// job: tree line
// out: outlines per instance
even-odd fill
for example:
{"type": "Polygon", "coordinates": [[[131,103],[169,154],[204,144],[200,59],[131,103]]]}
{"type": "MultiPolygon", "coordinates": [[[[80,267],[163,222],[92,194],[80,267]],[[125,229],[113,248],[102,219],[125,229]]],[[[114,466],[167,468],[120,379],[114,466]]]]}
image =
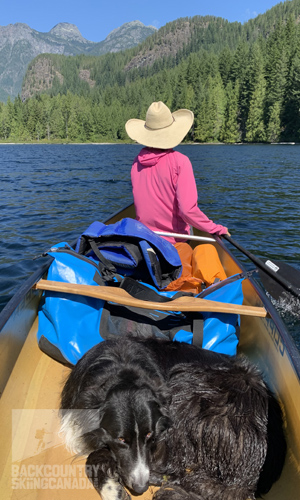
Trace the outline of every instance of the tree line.
{"type": "Polygon", "coordinates": [[[132,117],[143,119],[151,102],[161,100],[172,110],[183,108],[191,109],[195,115],[194,127],[186,140],[198,142],[275,142],[286,141],[300,142],[300,29],[294,14],[287,21],[279,19],[274,29],[266,37],[259,33],[256,37],[249,35],[249,40],[237,35],[234,42],[205,48],[192,37],[192,49],[183,48],[179,57],[159,60],[153,66],[125,73],[124,62],[131,58],[127,55],[110,54],[96,58],[64,58],[74,61],[68,66],[69,78],[62,84],[55,78],[51,90],[22,102],[19,96],[12,102],[0,103],[0,140],[10,142],[44,141],[55,142],[111,142],[128,140],[124,127],[125,122],[132,117]],[[84,81],[76,79],[70,68],[77,66],[90,68],[91,77],[97,84],[92,88],[84,81]],[[101,81],[105,66],[109,68],[110,81],[101,81]],[[97,73],[95,59],[103,72],[97,73]],[[74,84],[67,85],[66,81],[73,80],[74,84]]]}

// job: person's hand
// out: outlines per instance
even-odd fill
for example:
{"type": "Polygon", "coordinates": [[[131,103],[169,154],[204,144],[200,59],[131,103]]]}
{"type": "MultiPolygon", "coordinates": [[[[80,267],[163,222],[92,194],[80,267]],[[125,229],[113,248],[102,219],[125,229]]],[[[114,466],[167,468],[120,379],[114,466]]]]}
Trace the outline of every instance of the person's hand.
{"type": "Polygon", "coordinates": [[[227,233],[226,234],[227,236],[231,236],[231,234],[228,229],[227,227],[227,233]]]}

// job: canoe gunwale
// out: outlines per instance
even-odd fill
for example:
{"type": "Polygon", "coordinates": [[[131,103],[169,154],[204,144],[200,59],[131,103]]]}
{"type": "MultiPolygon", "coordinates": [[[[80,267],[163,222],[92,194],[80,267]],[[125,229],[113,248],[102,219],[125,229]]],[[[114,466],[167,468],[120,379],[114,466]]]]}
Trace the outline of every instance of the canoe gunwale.
{"type": "Polygon", "coordinates": [[[48,269],[54,259],[50,256],[45,258],[45,262],[34,272],[28,277],[18,290],[3,308],[0,314],[0,335],[2,330],[14,312],[21,303],[24,298],[29,291],[32,290],[34,284],[41,279],[48,269]]]}
{"type": "MultiPolygon", "coordinates": [[[[273,321],[280,335],[291,361],[291,363],[300,382],[300,353],[295,344],[292,338],[279,314],[274,306],[259,283],[251,275],[248,278],[262,302],[270,317],[273,321]]],[[[227,247],[222,239],[218,236],[216,236],[216,240],[219,245],[224,249],[241,269],[245,274],[247,271],[243,265],[227,247]]]]}

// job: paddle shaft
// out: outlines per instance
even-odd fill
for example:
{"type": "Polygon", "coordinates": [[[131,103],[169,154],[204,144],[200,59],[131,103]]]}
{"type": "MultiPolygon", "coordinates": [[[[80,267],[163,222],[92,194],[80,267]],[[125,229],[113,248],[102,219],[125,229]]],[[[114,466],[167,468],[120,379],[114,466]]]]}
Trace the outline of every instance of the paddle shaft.
{"type": "MultiPolygon", "coordinates": [[[[250,259],[256,266],[282,286],[286,290],[298,298],[300,298],[300,290],[298,289],[289,282],[279,274],[275,271],[274,271],[261,260],[254,255],[250,252],[245,249],[237,242],[227,235],[221,235],[225,239],[250,259]]],[[[273,263],[270,261],[271,265],[273,263]]]]}
{"type": "Polygon", "coordinates": [[[176,239],[181,239],[198,241],[216,243],[216,240],[212,238],[208,237],[199,236],[193,235],[176,233],[160,231],[154,231],[154,233],[160,236],[172,237],[176,239]]]}
{"type": "Polygon", "coordinates": [[[42,279],[34,285],[34,289],[46,290],[54,292],[60,292],[73,294],[87,296],[112,302],[131,307],[159,310],[164,311],[173,311],[210,312],[236,314],[253,316],[266,317],[267,311],[262,307],[257,307],[235,304],[230,304],[188,296],[184,296],[167,302],[160,302],[146,301],[134,298],[127,292],[121,288],[106,286],[99,286],[76,284],[52,281],[42,279]]]}

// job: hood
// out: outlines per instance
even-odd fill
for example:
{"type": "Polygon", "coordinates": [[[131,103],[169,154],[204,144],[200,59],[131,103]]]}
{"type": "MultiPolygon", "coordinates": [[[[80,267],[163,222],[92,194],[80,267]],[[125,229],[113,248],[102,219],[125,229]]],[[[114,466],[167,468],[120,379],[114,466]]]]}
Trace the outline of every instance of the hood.
{"type": "Polygon", "coordinates": [[[171,151],[170,149],[165,150],[152,148],[143,148],[137,157],[138,162],[142,165],[146,167],[149,167],[157,164],[157,163],[160,159],[171,151]]]}

